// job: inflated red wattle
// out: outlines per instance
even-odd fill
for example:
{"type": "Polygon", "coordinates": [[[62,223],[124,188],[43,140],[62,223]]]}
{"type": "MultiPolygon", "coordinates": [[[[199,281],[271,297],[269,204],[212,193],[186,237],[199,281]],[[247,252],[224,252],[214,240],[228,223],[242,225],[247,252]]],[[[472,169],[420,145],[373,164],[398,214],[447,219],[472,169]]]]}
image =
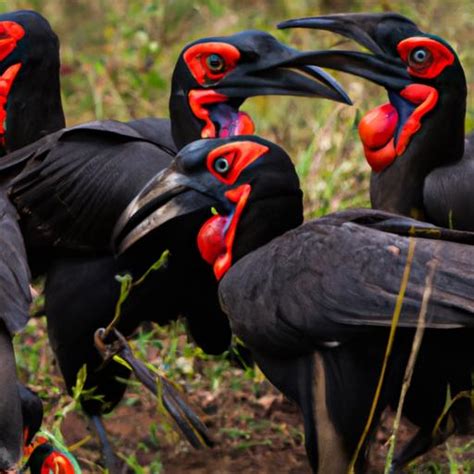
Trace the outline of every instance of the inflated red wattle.
{"type": "Polygon", "coordinates": [[[212,266],[218,257],[226,252],[225,240],[225,228],[228,222],[229,218],[218,215],[215,215],[206,221],[199,231],[197,239],[198,248],[203,259],[212,266]]]}
{"type": "Polygon", "coordinates": [[[198,248],[204,260],[213,265],[213,269],[217,280],[220,280],[228,270],[232,264],[232,259],[233,245],[237,227],[251,191],[251,184],[244,184],[236,188],[228,191],[224,194],[230,202],[237,203],[234,212],[229,217],[217,215],[212,217],[203,225],[198,234],[198,248]],[[230,218],[230,224],[226,227],[230,218]]]}
{"type": "Polygon", "coordinates": [[[374,172],[380,172],[388,166],[394,161],[397,156],[393,137],[385,146],[381,148],[376,150],[364,147],[364,151],[366,158],[367,162],[374,172]]]}
{"type": "Polygon", "coordinates": [[[398,121],[398,113],[395,107],[390,103],[386,103],[368,112],[362,119],[359,124],[359,134],[364,146],[373,149],[377,149],[383,147],[388,143],[395,133],[398,121]]]}
{"type": "Polygon", "coordinates": [[[358,128],[360,137],[364,147],[364,152],[368,163],[371,167],[373,171],[378,172],[388,166],[396,157],[396,153],[394,145],[394,136],[398,121],[398,112],[392,104],[388,103],[380,106],[367,113],[362,119],[358,128]]]}
{"type": "Polygon", "coordinates": [[[396,145],[394,138],[399,119],[397,109],[390,103],[379,106],[366,114],[362,119],[359,125],[359,134],[364,147],[364,153],[368,163],[374,172],[380,172],[394,161],[396,157],[404,153],[412,137],[422,126],[421,119],[436,106],[439,94],[435,88],[421,84],[411,84],[400,92],[400,96],[413,104],[417,106],[400,129],[396,145]]]}
{"type": "Polygon", "coordinates": [[[245,112],[239,111],[237,115],[237,120],[231,124],[227,127],[222,127],[219,131],[219,138],[225,138],[240,135],[252,135],[255,131],[255,127],[253,122],[249,115],[245,112]]]}

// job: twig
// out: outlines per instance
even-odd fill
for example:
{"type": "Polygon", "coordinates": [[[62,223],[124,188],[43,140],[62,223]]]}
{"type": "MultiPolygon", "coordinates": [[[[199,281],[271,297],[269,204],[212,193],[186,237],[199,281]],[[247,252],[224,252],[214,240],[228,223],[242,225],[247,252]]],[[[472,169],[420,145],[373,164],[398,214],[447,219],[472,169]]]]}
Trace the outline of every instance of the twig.
{"type": "Polygon", "coordinates": [[[415,334],[410,355],[405,371],[402,388],[396,414],[394,421],[392,434],[389,440],[389,448],[386,461],[384,473],[389,474],[391,470],[397,435],[402,415],[403,406],[408,390],[410,386],[416,362],[426,326],[426,317],[428,306],[432,291],[433,278],[438,264],[438,260],[432,260],[427,264],[428,270],[425,281],[425,286],[423,294],[422,301],[415,334]]]}
{"type": "Polygon", "coordinates": [[[355,470],[355,466],[361,449],[365,441],[372,424],[384,380],[389,358],[392,350],[396,330],[401,312],[402,305],[410,274],[415,249],[416,241],[413,237],[410,237],[406,262],[393,314],[390,331],[380,375],[367,421],[364,429],[350,463],[348,469],[348,474],[354,474],[355,470]]]}

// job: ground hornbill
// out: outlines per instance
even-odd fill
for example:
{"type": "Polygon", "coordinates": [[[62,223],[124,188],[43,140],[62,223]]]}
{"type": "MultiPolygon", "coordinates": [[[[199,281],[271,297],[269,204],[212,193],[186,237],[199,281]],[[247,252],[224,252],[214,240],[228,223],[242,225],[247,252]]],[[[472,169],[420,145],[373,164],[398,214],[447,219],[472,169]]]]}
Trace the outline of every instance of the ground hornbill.
{"type": "MultiPolygon", "coordinates": [[[[111,229],[121,211],[146,181],[168,165],[175,150],[174,140],[178,147],[200,136],[228,135],[254,131],[250,117],[238,110],[245,98],[256,95],[277,94],[320,96],[347,102],[348,98],[332,78],[315,68],[304,66],[291,71],[287,64],[300,53],[286,47],[264,32],[250,31],[223,38],[211,38],[198,41],[186,47],[179,59],[174,73],[170,103],[171,131],[169,121],[154,119],[139,120],[123,124],[116,122],[98,122],[61,130],[6,157],[0,165],[3,176],[18,175],[10,186],[9,193],[21,216],[21,224],[29,253],[29,261],[35,273],[47,271],[46,302],[49,335],[69,390],[74,386],[78,371],[85,362],[89,366],[86,388],[95,387],[105,398],[102,404],[96,399],[81,400],[86,412],[94,417],[112,408],[121,398],[126,385],[117,381],[117,376],[127,377],[128,371],[119,364],[112,363],[99,372],[94,371],[102,361],[92,344],[95,329],[111,321],[119,293],[119,285],[113,276],[126,268],[114,260],[109,244],[111,229]]],[[[195,299],[158,311],[150,310],[149,300],[157,301],[153,277],[124,304],[122,330],[128,334],[144,319],[166,322],[180,313],[186,316],[194,339],[208,352],[216,353],[227,349],[230,335],[228,324],[215,301],[215,284],[211,275],[189,285],[195,299]],[[209,317],[212,335],[204,322],[209,317]]],[[[168,287],[156,277],[165,293],[168,287]]]]}
{"type": "MultiPolygon", "coordinates": [[[[0,156],[39,138],[65,125],[59,91],[59,48],[57,38],[44,18],[32,12],[21,11],[0,15],[0,156]]],[[[30,277],[22,237],[18,227],[16,211],[6,197],[4,182],[0,182],[0,350],[1,360],[0,381],[0,472],[16,468],[21,456],[23,441],[29,443],[41,424],[41,416],[29,416],[43,409],[38,398],[34,397],[36,403],[30,403],[33,396],[26,388],[16,382],[16,369],[11,337],[23,328],[27,321],[30,300],[29,281],[30,277]],[[29,434],[24,440],[21,433],[27,430],[29,434]]]]}
{"type": "Polygon", "coordinates": [[[23,422],[24,455],[27,461],[24,469],[29,468],[32,474],[43,474],[46,472],[51,472],[59,474],[76,474],[80,471],[75,467],[75,460],[71,461],[66,454],[59,451],[43,436],[38,436],[34,438],[35,433],[40,429],[42,423],[43,413],[43,406],[41,400],[34,392],[19,384],[19,389],[23,422]]]}
{"type": "Polygon", "coordinates": [[[352,39],[370,50],[373,54],[350,51],[335,51],[314,52],[314,63],[350,73],[367,79],[386,88],[389,102],[364,115],[358,127],[366,158],[372,169],[370,192],[372,207],[426,220],[440,226],[474,231],[474,207],[471,203],[473,194],[470,177],[474,175],[474,134],[465,139],[465,121],[467,88],[463,68],[453,48],[442,38],[422,32],[412,21],[396,13],[383,13],[375,14],[361,13],[357,14],[340,14],[291,20],[281,23],[280,27],[305,27],[332,31],[352,39]]]}
{"type": "MultiPolygon", "coordinates": [[[[166,268],[149,275],[142,285],[133,290],[123,306],[122,315],[117,327],[122,333],[130,334],[142,320],[153,320],[163,324],[182,313],[187,317],[192,333],[198,344],[210,351],[227,349],[230,342],[228,324],[218,305],[217,296],[217,285],[210,267],[200,258],[196,244],[196,225],[212,216],[212,206],[219,208],[219,203],[196,191],[176,196],[173,202],[185,203],[195,211],[174,220],[175,226],[169,226],[166,233],[165,248],[171,252],[166,268]]],[[[92,382],[86,388],[97,387],[93,395],[102,396],[102,400],[85,398],[84,404],[89,414],[101,413],[112,408],[121,399],[126,385],[115,377],[129,377],[128,369],[113,361],[97,372],[102,360],[93,345],[93,336],[98,327],[107,325],[111,320],[118,298],[115,274],[127,271],[135,275],[142,275],[153,261],[148,257],[156,255],[142,246],[137,246],[142,253],[127,254],[116,260],[106,257],[102,260],[96,259],[92,270],[85,268],[92,264],[89,258],[83,266],[83,260],[77,259],[72,267],[80,277],[87,273],[89,279],[83,278],[91,287],[85,288],[85,283],[80,289],[85,291],[77,301],[68,301],[82,317],[65,321],[54,326],[51,340],[60,363],[70,367],[76,364],[76,372],[63,370],[67,383],[74,384],[77,371],[84,363],[88,363],[88,373],[92,382]]],[[[61,201],[55,202],[54,186],[49,198],[39,189],[44,181],[34,182],[40,171],[34,168],[18,175],[11,188],[11,199],[18,204],[19,209],[29,209],[24,218],[34,218],[37,207],[53,205],[57,208],[66,205],[73,209],[75,204],[61,196],[61,201]]],[[[234,168],[229,174],[229,180],[236,181],[242,173],[250,183],[254,162],[268,151],[264,144],[248,142],[246,146],[223,139],[219,150],[226,153],[234,168]]],[[[277,204],[290,202],[295,199],[291,193],[275,200],[274,217],[267,220],[276,234],[286,231],[290,226],[284,222],[291,222],[293,227],[301,221],[301,209],[295,213],[291,207],[283,206],[281,213],[277,204]],[[291,212],[284,221],[280,219],[282,213],[291,212]]],[[[163,170],[163,175],[172,176],[172,170],[177,166],[195,166],[197,173],[201,172],[199,164],[203,159],[199,146],[189,145],[183,151],[175,165],[163,170]]],[[[262,163],[275,186],[281,181],[281,164],[275,162],[276,170],[272,175],[273,161],[269,155],[262,163]]],[[[57,240],[49,234],[44,236],[60,242],[59,247],[68,253],[81,235],[78,229],[73,238],[65,238],[72,234],[63,233],[64,240],[57,240]]],[[[113,194],[103,197],[101,205],[105,209],[115,209],[113,194]]],[[[106,237],[98,234],[110,231],[105,225],[103,230],[97,230],[92,240],[84,242],[99,242],[106,237]]],[[[215,167],[223,173],[228,171],[220,167],[229,164],[217,156],[215,167]]],[[[173,190],[156,198],[165,201],[174,196],[173,190]]],[[[81,182],[77,175],[78,181],[67,188],[72,188],[71,198],[81,182]]],[[[60,283],[65,287],[71,285],[74,274],[60,283]]],[[[51,168],[62,168],[59,160],[48,163],[51,168]]],[[[129,168],[127,176],[129,181],[134,182],[133,168],[129,168]]],[[[266,193],[254,195],[265,199],[266,193]]],[[[84,252],[84,248],[77,247],[77,253],[84,252]]],[[[255,230],[255,236],[259,237],[260,231],[255,230]]],[[[155,238],[154,251],[158,250],[155,238]]],[[[204,148],[211,149],[212,142],[204,148]]],[[[61,215],[57,210],[52,215],[61,215]]],[[[236,213],[241,212],[239,204],[236,213]]],[[[300,197],[296,202],[301,206],[300,197]]]]}
{"type": "MultiPolygon", "coordinates": [[[[423,32],[410,20],[396,13],[383,13],[375,14],[362,13],[358,14],[340,14],[292,20],[282,23],[280,27],[302,27],[328,30],[350,38],[367,48],[372,54],[349,51],[314,52],[312,63],[358,75],[384,87],[388,91],[389,102],[376,108],[363,117],[358,127],[366,158],[372,169],[370,189],[372,207],[426,220],[440,226],[470,231],[474,230],[474,210],[471,180],[474,176],[474,134],[465,139],[465,121],[467,88],[463,68],[453,48],[441,38],[423,32]]],[[[472,431],[473,415],[465,416],[471,409],[467,399],[455,417],[458,431],[472,431]]],[[[466,370],[465,381],[458,381],[466,390],[472,386],[470,365],[466,370]]]]}
{"type": "MultiPolygon", "coordinates": [[[[150,263],[166,249],[179,256],[181,244],[176,242],[177,235],[191,247],[194,239],[204,261],[211,265],[219,284],[220,305],[230,319],[232,329],[252,351],[256,361],[272,383],[298,404],[303,413],[308,457],[315,472],[346,473],[366,424],[381,370],[395,307],[402,303],[394,342],[370,432],[382,409],[391,404],[396,408],[416,327],[421,317],[426,330],[402,413],[421,428],[416,436],[394,459],[395,470],[444,437],[435,428],[445,405],[448,384],[463,372],[463,358],[473,359],[474,311],[472,265],[474,234],[435,227],[430,224],[376,210],[355,210],[336,213],[300,226],[267,243],[270,239],[302,223],[302,197],[298,189],[298,179],[287,155],[275,145],[254,137],[241,136],[229,140],[198,141],[185,148],[170,168],[152,180],[129,206],[117,225],[115,243],[124,257],[131,260],[147,255],[150,263]]],[[[356,470],[363,470],[368,436],[363,440],[355,466],[356,470]]],[[[188,253],[181,264],[188,268],[194,256],[188,253]]]]}

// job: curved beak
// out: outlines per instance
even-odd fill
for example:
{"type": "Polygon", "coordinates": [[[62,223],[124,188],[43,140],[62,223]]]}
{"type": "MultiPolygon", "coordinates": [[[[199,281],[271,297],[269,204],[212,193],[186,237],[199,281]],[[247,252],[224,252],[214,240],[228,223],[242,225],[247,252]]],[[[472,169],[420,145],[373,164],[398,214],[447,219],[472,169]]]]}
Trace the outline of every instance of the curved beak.
{"type": "Polygon", "coordinates": [[[212,207],[218,205],[219,201],[216,197],[212,196],[196,182],[189,179],[171,166],[154,177],[127,207],[121,216],[115,227],[111,243],[118,253],[122,253],[151,232],[173,219],[199,211],[208,210],[210,216],[212,207]]]}
{"type": "Polygon", "coordinates": [[[304,64],[298,60],[305,54],[286,46],[276,41],[271,50],[256,61],[247,64],[243,64],[230,73],[227,77],[223,79],[215,89],[229,98],[242,99],[255,96],[268,95],[284,95],[317,97],[324,98],[348,104],[353,104],[340,84],[326,72],[319,68],[309,64],[304,64]]]}
{"type": "Polygon", "coordinates": [[[353,40],[368,49],[375,54],[370,54],[358,52],[337,50],[317,51],[305,53],[299,60],[301,64],[309,64],[346,72],[364,78],[389,89],[400,90],[411,84],[412,80],[406,69],[406,65],[399,59],[386,54],[383,49],[377,42],[375,32],[381,21],[394,20],[392,21],[407,23],[415,29],[416,25],[404,17],[394,13],[392,14],[339,14],[289,20],[279,23],[278,28],[283,29],[297,27],[331,31],[353,40]]]}

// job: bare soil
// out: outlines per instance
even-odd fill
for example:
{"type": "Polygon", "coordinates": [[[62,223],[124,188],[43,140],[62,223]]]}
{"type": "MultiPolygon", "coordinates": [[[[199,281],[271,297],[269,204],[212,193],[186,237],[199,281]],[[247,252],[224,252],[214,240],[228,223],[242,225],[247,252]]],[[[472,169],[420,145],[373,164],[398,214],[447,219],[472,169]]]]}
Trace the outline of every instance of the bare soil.
{"type": "MultiPolygon", "coordinates": [[[[133,405],[122,404],[106,420],[106,425],[117,453],[123,456],[134,455],[145,473],[190,474],[235,474],[239,473],[264,474],[310,474],[304,450],[301,419],[296,407],[264,381],[257,395],[248,390],[231,390],[223,388],[215,392],[200,390],[191,395],[190,399],[195,407],[200,407],[203,418],[213,435],[216,444],[213,449],[194,450],[172,430],[168,421],[157,411],[153,398],[146,393],[141,394],[133,405]],[[161,468],[151,463],[161,461],[161,468]],[[155,429],[157,436],[150,435],[155,429]]],[[[436,473],[473,472],[465,462],[474,459],[472,448],[465,453],[465,446],[474,439],[470,437],[452,436],[448,443],[435,448],[405,472],[436,473]],[[458,469],[453,471],[453,459],[458,462],[458,469]]],[[[383,473],[394,414],[388,411],[384,414],[370,451],[370,473],[383,473]]],[[[74,452],[83,467],[84,473],[101,473],[100,446],[93,437],[74,452]]],[[[83,417],[77,413],[69,414],[63,424],[63,432],[69,445],[79,442],[91,434],[83,417]]],[[[416,427],[403,420],[398,437],[400,447],[416,433],[416,427]]]]}

